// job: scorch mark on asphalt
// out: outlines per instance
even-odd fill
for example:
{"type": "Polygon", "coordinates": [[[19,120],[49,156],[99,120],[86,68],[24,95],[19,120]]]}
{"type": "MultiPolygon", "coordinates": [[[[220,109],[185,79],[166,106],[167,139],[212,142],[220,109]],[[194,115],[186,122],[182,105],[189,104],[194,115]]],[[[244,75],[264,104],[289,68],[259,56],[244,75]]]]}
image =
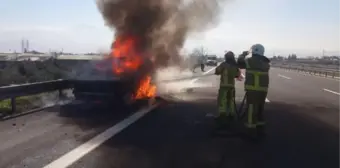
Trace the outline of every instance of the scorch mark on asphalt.
{"type": "Polygon", "coordinates": [[[340,96],[340,93],[327,89],[324,88],[323,90],[329,92],[340,96]]]}
{"type": "Polygon", "coordinates": [[[109,139],[117,134],[132,124],[157,107],[160,104],[155,104],[147,108],[145,108],[138,111],[132,115],[115,125],[98,135],[76,148],[47,165],[43,168],[65,168],[71,165],[81,158],[85,155],[92,151],[99,146],[109,139]]]}

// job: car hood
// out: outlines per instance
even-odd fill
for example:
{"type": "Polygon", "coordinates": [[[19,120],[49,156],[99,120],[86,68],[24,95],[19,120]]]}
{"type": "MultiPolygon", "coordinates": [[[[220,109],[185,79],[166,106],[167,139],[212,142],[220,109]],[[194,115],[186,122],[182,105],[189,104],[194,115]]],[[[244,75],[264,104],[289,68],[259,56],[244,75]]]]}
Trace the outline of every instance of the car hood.
{"type": "Polygon", "coordinates": [[[72,69],[72,71],[68,77],[69,79],[80,80],[115,80],[119,78],[113,73],[112,68],[112,63],[110,59],[105,59],[107,60],[95,60],[80,64],[79,64],[72,69]]]}

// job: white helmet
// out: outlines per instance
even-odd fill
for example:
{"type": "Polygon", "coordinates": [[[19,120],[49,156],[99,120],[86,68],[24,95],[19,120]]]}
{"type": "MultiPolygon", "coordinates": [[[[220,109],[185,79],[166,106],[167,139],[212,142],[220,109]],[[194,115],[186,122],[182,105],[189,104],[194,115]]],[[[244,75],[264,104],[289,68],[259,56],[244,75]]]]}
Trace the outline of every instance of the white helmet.
{"type": "Polygon", "coordinates": [[[264,56],[264,54],[265,50],[263,45],[259,44],[255,44],[251,47],[250,52],[253,54],[264,56]]]}

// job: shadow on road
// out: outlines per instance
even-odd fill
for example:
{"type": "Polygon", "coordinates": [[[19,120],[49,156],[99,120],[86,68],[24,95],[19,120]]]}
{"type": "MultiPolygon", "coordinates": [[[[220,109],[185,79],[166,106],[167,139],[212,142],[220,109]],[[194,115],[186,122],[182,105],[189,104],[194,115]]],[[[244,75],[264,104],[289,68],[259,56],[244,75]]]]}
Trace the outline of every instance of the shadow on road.
{"type": "Polygon", "coordinates": [[[65,122],[65,124],[69,124],[79,126],[81,129],[86,130],[97,128],[107,128],[120,121],[129,115],[130,115],[140,107],[136,105],[129,107],[123,107],[122,105],[113,103],[107,104],[99,102],[97,103],[72,103],[65,105],[60,108],[59,116],[63,118],[63,122],[65,122]]]}
{"type": "Polygon", "coordinates": [[[338,130],[329,128],[322,123],[310,119],[296,112],[304,109],[291,105],[276,103],[267,104],[266,111],[268,123],[268,136],[260,143],[252,143],[242,138],[233,136],[225,137],[212,136],[213,120],[205,115],[207,114],[216,111],[216,106],[214,101],[205,100],[198,102],[171,102],[165,106],[161,107],[149,114],[126,129],[115,137],[109,140],[73,165],[75,167],[79,167],[79,165],[88,165],[85,167],[129,167],[150,168],[169,167],[184,168],[193,167],[198,168],[215,167],[252,168],[257,167],[261,168],[265,167],[282,168],[299,168],[303,167],[316,168],[324,167],[331,168],[335,168],[339,167],[339,155],[338,151],[339,147],[339,135],[338,130]]]}

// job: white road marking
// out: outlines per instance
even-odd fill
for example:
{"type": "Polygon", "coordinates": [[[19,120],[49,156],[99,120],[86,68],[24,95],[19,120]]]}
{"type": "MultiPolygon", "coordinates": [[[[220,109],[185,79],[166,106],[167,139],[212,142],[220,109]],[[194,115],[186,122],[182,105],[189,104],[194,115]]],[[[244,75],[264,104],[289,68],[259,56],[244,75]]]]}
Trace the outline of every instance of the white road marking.
{"type": "Polygon", "coordinates": [[[286,79],[292,79],[292,78],[279,74],[278,75],[278,76],[286,79]]]}
{"type": "Polygon", "coordinates": [[[329,92],[340,96],[340,93],[327,89],[324,88],[323,90],[329,92]]]}
{"type": "MultiPolygon", "coordinates": [[[[216,69],[217,67],[218,66],[214,67],[203,73],[203,75],[207,74],[212,71],[216,69]]],[[[200,77],[194,79],[190,82],[192,83],[195,83],[199,78],[200,77]]]]}
{"type": "Polygon", "coordinates": [[[90,140],[76,148],[47,165],[43,168],[65,168],[71,165],[85,155],[92,151],[99,146],[109,139],[117,134],[141,118],[149,112],[156,108],[159,104],[155,104],[147,108],[145,108],[138,111],[132,115],[118,123],[90,140]]]}
{"type": "Polygon", "coordinates": [[[270,102],[268,98],[266,98],[265,102],[269,103],[270,102]]]}

